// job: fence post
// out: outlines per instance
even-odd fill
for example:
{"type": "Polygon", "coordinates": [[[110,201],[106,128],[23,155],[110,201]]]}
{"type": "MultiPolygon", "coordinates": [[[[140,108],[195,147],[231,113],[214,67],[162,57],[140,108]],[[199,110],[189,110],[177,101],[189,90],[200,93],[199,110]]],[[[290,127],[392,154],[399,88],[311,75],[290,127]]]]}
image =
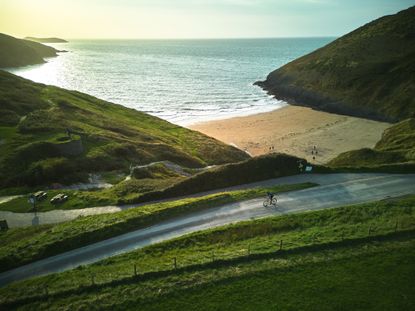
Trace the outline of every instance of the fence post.
{"type": "Polygon", "coordinates": [[[368,234],[370,237],[372,229],[372,225],[370,225],[368,230],[368,234]]]}
{"type": "Polygon", "coordinates": [[[280,244],[279,249],[281,252],[283,245],[283,240],[280,240],[280,244]]]}
{"type": "Polygon", "coordinates": [[[173,259],[174,270],[175,269],[177,269],[177,260],[175,256],[173,259]]]}
{"type": "Polygon", "coordinates": [[[137,276],[137,266],[138,265],[134,264],[134,276],[137,276]]]}
{"type": "Polygon", "coordinates": [[[397,232],[398,226],[398,221],[396,221],[395,226],[395,232],[397,232]]]}
{"type": "Polygon", "coordinates": [[[44,287],[45,295],[48,296],[49,294],[48,290],[48,286],[46,284],[44,287]]]}

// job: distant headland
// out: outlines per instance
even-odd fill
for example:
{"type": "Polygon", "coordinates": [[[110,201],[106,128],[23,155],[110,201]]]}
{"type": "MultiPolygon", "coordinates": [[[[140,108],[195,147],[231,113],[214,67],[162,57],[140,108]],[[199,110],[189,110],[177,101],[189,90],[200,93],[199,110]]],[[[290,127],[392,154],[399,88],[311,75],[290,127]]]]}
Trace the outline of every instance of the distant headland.
{"type": "Polygon", "coordinates": [[[293,104],[306,106],[325,111],[379,120],[398,121],[415,116],[414,87],[415,83],[414,66],[415,44],[415,6],[395,14],[382,17],[369,23],[334,41],[326,46],[293,61],[270,73],[265,81],[255,83],[260,86],[279,99],[284,99],[293,104]]]}
{"type": "Polygon", "coordinates": [[[64,52],[55,49],[52,47],[44,45],[40,43],[28,40],[20,39],[4,34],[0,34],[0,68],[11,67],[16,67],[37,64],[45,63],[44,58],[53,57],[57,56],[57,52],[64,52]]]}
{"type": "Polygon", "coordinates": [[[46,38],[28,37],[26,37],[23,39],[33,41],[41,43],[66,43],[69,42],[63,39],[54,37],[46,38]]]}

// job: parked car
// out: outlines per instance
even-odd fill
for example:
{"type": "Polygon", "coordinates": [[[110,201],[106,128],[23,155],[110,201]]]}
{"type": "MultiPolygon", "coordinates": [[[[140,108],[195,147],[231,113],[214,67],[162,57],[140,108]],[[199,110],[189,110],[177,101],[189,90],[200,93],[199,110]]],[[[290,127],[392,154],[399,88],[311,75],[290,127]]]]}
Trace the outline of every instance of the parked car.
{"type": "Polygon", "coordinates": [[[44,191],[39,191],[33,194],[34,198],[35,196],[36,201],[41,201],[47,198],[47,193],[44,191]]]}
{"type": "Polygon", "coordinates": [[[63,203],[64,202],[68,200],[68,195],[60,193],[60,194],[57,195],[53,197],[50,201],[50,203],[55,204],[63,203]]]}

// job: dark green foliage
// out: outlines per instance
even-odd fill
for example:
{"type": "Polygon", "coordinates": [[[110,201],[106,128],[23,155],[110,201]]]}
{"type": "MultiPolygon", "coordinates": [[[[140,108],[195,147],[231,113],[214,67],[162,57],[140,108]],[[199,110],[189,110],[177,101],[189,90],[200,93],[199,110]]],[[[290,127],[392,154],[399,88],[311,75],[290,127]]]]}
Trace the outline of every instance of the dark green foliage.
{"type": "Polygon", "coordinates": [[[147,178],[154,179],[161,179],[174,177],[178,177],[182,176],[182,175],[168,168],[165,164],[161,163],[156,163],[154,164],[149,166],[136,168],[134,169],[133,174],[134,178],[139,179],[147,178]]]}
{"type": "MultiPolygon", "coordinates": [[[[11,110],[5,109],[1,109],[0,107],[0,125],[13,126],[17,124],[18,124],[19,120],[20,120],[19,115],[15,112],[11,110]]],[[[0,104],[1,106],[1,102],[0,104]]]]}
{"type": "Polygon", "coordinates": [[[367,148],[346,152],[339,155],[328,163],[329,167],[339,168],[354,167],[355,169],[359,168],[372,168],[387,172],[389,167],[389,171],[400,172],[415,172],[415,119],[407,119],[385,130],[380,141],[376,145],[374,149],[367,148]]]}
{"type": "Polygon", "coordinates": [[[394,15],[386,16],[365,25],[325,46],[282,67],[271,73],[264,82],[257,83],[279,98],[286,99],[294,103],[319,109],[326,111],[383,120],[396,121],[415,116],[415,6],[394,15]]]}
{"type": "Polygon", "coordinates": [[[272,154],[270,155],[260,156],[242,162],[223,165],[197,174],[161,191],[141,195],[122,202],[124,203],[139,202],[143,202],[156,199],[192,194],[200,192],[229,187],[258,181],[268,179],[297,174],[299,173],[298,164],[299,158],[284,154],[272,154]]]}
{"type": "Polygon", "coordinates": [[[57,55],[55,49],[51,47],[43,45],[43,44],[31,41],[19,39],[0,33],[0,67],[14,67],[21,66],[44,63],[43,57],[52,57],[57,55]]]}
{"type": "Polygon", "coordinates": [[[405,152],[407,150],[406,156],[410,159],[415,160],[415,157],[410,157],[414,155],[415,143],[415,117],[398,123],[391,127],[385,130],[380,141],[376,144],[375,148],[376,150],[405,152]]]}
{"type": "Polygon", "coordinates": [[[116,170],[127,170],[131,164],[135,165],[168,160],[183,166],[193,168],[208,165],[240,161],[250,157],[244,152],[199,133],[172,124],[168,122],[122,106],[106,102],[85,94],[31,82],[8,73],[0,71],[0,168],[0,187],[48,185],[53,182],[65,183],[84,180],[88,173],[102,172],[116,170]],[[81,140],[83,152],[79,153],[66,152],[74,149],[69,144],[76,140],[81,140]],[[64,139],[68,127],[72,133],[71,139],[64,139]],[[68,144],[64,149],[62,144],[68,144]]]}

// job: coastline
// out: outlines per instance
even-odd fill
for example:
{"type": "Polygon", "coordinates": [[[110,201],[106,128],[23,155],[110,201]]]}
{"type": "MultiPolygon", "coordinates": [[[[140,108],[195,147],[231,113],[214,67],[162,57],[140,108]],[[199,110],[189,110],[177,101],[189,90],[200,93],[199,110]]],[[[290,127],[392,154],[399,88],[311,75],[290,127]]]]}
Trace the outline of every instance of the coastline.
{"type": "Polygon", "coordinates": [[[262,155],[271,152],[283,152],[304,158],[313,163],[325,163],[343,152],[355,149],[366,148],[372,148],[379,141],[384,130],[389,127],[390,123],[376,121],[319,111],[304,107],[289,105],[269,112],[253,114],[253,115],[195,123],[186,127],[198,131],[239,148],[254,156],[262,155]]]}

